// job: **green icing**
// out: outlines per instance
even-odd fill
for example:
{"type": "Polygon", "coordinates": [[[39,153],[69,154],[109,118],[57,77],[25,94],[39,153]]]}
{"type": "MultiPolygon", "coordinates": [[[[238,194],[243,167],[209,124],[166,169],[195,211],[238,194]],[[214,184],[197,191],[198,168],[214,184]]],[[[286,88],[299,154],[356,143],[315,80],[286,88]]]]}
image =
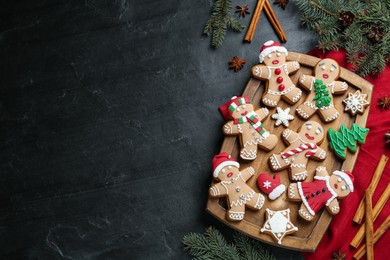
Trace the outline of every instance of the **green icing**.
{"type": "Polygon", "coordinates": [[[319,108],[325,107],[329,106],[332,98],[331,97],[329,94],[329,92],[325,84],[323,84],[322,80],[316,79],[314,83],[314,88],[315,96],[313,100],[315,101],[315,105],[319,108]]]}
{"type": "Polygon", "coordinates": [[[329,143],[330,147],[340,158],[345,159],[346,157],[346,148],[352,152],[356,152],[357,147],[355,143],[362,144],[364,143],[369,130],[368,128],[364,128],[357,125],[353,124],[350,130],[343,125],[341,125],[339,132],[329,128],[328,132],[328,136],[330,141],[329,143]]]}

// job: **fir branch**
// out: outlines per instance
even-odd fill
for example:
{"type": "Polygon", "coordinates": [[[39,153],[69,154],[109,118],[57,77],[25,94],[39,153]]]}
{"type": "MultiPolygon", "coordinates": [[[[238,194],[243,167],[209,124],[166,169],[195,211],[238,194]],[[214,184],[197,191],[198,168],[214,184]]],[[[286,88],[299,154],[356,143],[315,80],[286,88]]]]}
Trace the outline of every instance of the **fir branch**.
{"type": "Polygon", "coordinates": [[[188,251],[190,255],[196,259],[203,259],[244,260],[255,260],[259,259],[266,260],[275,260],[276,258],[266,249],[262,246],[260,242],[254,240],[238,232],[234,236],[234,244],[229,244],[218,230],[210,226],[203,234],[191,233],[187,234],[183,239],[184,249],[188,251]]]}
{"type": "Polygon", "coordinates": [[[232,8],[232,0],[216,0],[212,8],[212,12],[209,18],[204,27],[203,32],[206,36],[212,35],[211,45],[216,48],[222,45],[224,39],[228,28],[232,29],[234,31],[242,31],[245,27],[234,18],[230,11],[232,8]]]}
{"type": "Polygon", "coordinates": [[[343,47],[347,53],[347,58],[353,65],[359,75],[364,76],[371,74],[376,74],[383,71],[390,59],[390,1],[376,0],[365,1],[357,0],[335,0],[331,1],[325,0],[293,0],[298,6],[302,13],[301,20],[304,25],[318,33],[318,48],[325,50],[337,50],[343,47]]]}

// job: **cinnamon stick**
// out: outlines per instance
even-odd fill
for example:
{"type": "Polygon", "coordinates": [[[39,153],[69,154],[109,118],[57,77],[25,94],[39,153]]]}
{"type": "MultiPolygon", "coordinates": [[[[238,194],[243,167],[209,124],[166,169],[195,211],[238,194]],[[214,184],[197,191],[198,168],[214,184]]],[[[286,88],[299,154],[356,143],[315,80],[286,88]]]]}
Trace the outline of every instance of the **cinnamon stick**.
{"type": "Polygon", "coordinates": [[[264,3],[269,1],[263,0],[258,0],[254,13],[253,13],[251,21],[246,34],[244,38],[244,41],[251,42],[254,36],[255,31],[262,11],[264,6],[264,3]]]}
{"type": "Polygon", "coordinates": [[[372,203],[372,191],[371,189],[367,189],[365,193],[365,217],[366,237],[366,242],[367,260],[373,260],[374,258],[374,252],[373,248],[374,244],[373,239],[373,224],[372,203]]]}
{"type": "MultiPolygon", "coordinates": [[[[373,221],[375,221],[379,215],[384,206],[387,202],[390,196],[390,184],[389,182],[385,190],[382,194],[380,198],[374,207],[373,212],[373,221]]],[[[363,223],[353,239],[350,244],[352,247],[357,248],[360,244],[362,242],[363,238],[365,235],[365,223],[363,223]]]]}
{"type": "MultiPolygon", "coordinates": [[[[374,244],[385,234],[387,230],[390,226],[390,217],[389,215],[386,219],[376,231],[375,231],[373,240],[374,244]]],[[[364,244],[355,254],[353,257],[353,258],[358,260],[359,259],[363,257],[366,253],[366,245],[364,244]]]]}
{"type": "Polygon", "coordinates": [[[274,12],[271,5],[268,1],[265,1],[265,4],[264,9],[267,16],[280,40],[283,42],[287,42],[287,38],[274,12]]]}
{"type": "MultiPolygon", "coordinates": [[[[375,171],[368,189],[375,191],[376,188],[383,172],[387,162],[389,158],[384,155],[382,155],[375,171]]],[[[364,197],[363,197],[358,207],[354,217],[353,221],[358,224],[361,224],[365,212],[364,203],[364,197]]]]}

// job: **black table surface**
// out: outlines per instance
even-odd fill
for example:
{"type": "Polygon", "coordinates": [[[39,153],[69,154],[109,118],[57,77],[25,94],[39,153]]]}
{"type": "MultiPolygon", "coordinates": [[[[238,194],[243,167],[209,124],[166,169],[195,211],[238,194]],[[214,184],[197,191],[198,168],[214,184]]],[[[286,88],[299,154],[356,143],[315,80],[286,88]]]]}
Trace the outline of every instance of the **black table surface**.
{"type": "MultiPolygon", "coordinates": [[[[211,179],[211,158],[219,151],[223,138],[221,127],[224,122],[217,108],[235,95],[241,94],[250,76],[250,68],[258,62],[259,49],[266,40],[278,40],[267,18],[263,13],[252,44],[242,42],[245,32],[236,33],[229,30],[222,46],[216,49],[210,47],[210,38],[202,36],[203,27],[210,14],[213,0],[156,1],[124,0],[46,1],[0,1],[0,62],[1,66],[0,105],[1,168],[0,173],[0,259],[190,259],[188,253],[183,250],[182,237],[189,232],[203,232],[209,225],[218,228],[229,239],[234,232],[205,211],[208,190],[211,179]],[[247,60],[242,71],[236,73],[228,69],[228,62],[235,55],[247,60]]],[[[316,35],[300,26],[300,14],[297,7],[291,1],[285,10],[273,6],[289,40],[285,45],[290,50],[304,53],[315,47],[316,35]]],[[[302,259],[299,252],[268,246],[279,259],[302,259]]],[[[246,26],[250,25],[250,16],[238,19],[246,26]]],[[[233,4],[232,12],[236,4],[246,4],[244,0],[235,0],[233,4]]],[[[247,1],[253,13],[256,1],[247,1]]]]}

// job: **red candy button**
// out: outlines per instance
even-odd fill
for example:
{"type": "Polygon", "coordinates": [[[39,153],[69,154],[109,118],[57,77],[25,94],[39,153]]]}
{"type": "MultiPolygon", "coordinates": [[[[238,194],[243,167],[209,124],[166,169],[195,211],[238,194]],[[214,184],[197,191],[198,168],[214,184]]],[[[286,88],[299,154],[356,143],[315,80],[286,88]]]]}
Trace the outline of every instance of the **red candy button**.
{"type": "Polygon", "coordinates": [[[285,88],[286,87],[282,84],[281,83],[278,87],[279,91],[283,91],[285,88]]]}
{"type": "Polygon", "coordinates": [[[282,77],[278,77],[277,80],[278,83],[282,83],[283,82],[283,78],[282,77]]]}
{"type": "Polygon", "coordinates": [[[281,69],[277,68],[276,70],[275,68],[275,74],[278,75],[281,73],[281,69]]]}

